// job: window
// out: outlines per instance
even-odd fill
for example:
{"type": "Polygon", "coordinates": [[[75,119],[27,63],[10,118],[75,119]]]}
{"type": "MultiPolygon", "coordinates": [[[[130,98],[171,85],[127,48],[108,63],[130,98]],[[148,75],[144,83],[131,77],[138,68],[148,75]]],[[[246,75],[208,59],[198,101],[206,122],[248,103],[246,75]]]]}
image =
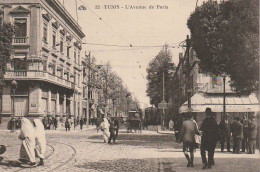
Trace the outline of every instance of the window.
{"type": "Polygon", "coordinates": [[[80,50],[78,50],[78,64],[80,64],[80,50]]]}
{"type": "Polygon", "coordinates": [[[15,24],[15,37],[20,38],[25,38],[27,35],[27,20],[25,19],[15,19],[14,26],[15,24]]]}
{"type": "Polygon", "coordinates": [[[47,42],[48,38],[47,40],[48,34],[48,24],[46,23],[44,23],[43,34],[43,41],[46,42],[47,42]]]}
{"type": "Polygon", "coordinates": [[[13,64],[14,70],[27,70],[28,67],[27,66],[28,64],[26,60],[24,59],[20,59],[18,58],[13,60],[13,64]]]}
{"type": "Polygon", "coordinates": [[[63,37],[60,37],[60,52],[63,52],[63,37]]]}
{"type": "Polygon", "coordinates": [[[77,63],[77,59],[76,48],[74,48],[74,62],[77,63]]]}
{"type": "Polygon", "coordinates": [[[56,49],[56,31],[54,29],[53,34],[53,48],[56,49]]]}
{"type": "Polygon", "coordinates": [[[70,46],[68,44],[67,49],[67,57],[70,58],[70,46]]]}

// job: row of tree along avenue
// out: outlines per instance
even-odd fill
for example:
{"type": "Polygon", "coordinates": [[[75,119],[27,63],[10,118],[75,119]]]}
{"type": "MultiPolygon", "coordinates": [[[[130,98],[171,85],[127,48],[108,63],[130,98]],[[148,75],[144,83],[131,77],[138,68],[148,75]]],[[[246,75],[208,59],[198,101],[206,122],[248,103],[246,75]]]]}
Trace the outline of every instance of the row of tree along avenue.
{"type": "MultiPolygon", "coordinates": [[[[210,0],[205,2],[201,6],[197,6],[190,16],[187,21],[187,25],[190,30],[191,36],[184,41],[183,45],[186,49],[183,60],[184,67],[190,73],[193,64],[186,66],[189,59],[189,54],[192,50],[196,55],[199,72],[209,76],[226,77],[230,78],[229,84],[237,96],[244,95],[248,95],[252,93],[259,93],[259,0],[232,0],[219,2],[210,0]]],[[[190,74],[188,75],[184,71],[184,81],[187,88],[180,88],[181,83],[180,77],[177,77],[178,70],[181,65],[174,65],[171,60],[173,58],[166,44],[155,58],[151,60],[147,70],[147,78],[148,82],[146,91],[151,103],[157,111],[155,120],[159,124],[162,120],[167,122],[171,118],[178,114],[180,106],[190,98],[194,93],[182,95],[179,90],[184,90],[187,92],[194,88],[189,78],[190,74]],[[160,107],[160,102],[168,102],[168,108],[164,114],[160,107]]],[[[182,59],[181,57],[178,62],[181,63],[182,59]]]]}

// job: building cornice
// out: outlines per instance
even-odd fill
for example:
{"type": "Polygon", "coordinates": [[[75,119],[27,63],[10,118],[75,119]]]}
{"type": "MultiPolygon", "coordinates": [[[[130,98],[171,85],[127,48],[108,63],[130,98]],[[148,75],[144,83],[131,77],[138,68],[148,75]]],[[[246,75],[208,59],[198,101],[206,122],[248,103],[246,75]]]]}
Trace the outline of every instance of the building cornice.
{"type": "Polygon", "coordinates": [[[67,19],[69,23],[68,23],[70,27],[72,27],[75,32],[81,37],[79,38],[84,38],[85,36],[85,35],[82,30],[80,26],[79,25],[69,13],[62,5],[59,1],[55,0],[45,0],[54,10],[62,15],[67,19]]]}

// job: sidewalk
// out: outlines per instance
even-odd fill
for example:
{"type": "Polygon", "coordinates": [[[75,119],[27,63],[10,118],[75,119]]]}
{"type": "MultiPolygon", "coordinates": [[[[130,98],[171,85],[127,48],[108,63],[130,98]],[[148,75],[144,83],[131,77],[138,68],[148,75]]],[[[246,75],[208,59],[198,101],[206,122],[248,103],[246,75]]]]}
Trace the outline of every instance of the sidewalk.
{"type": "MultiPolygon", "coordinates": [[[[80,130],[80,126],[79,125],[75,127],[75,128],[74,130],[74,125],[70,130],[70,132],[74,132],[85,131],[93,129],[96,129],[96,126],[89,125],[88,127],[85,125],[84,125],[82,130],[80,130]]],[[[50,130],[45,130],[46,133],[57,132],[66,132],[65,127],[63,126],[61,126],[57,128],[57,130],[52,129],[50,130]]],[[[0,129],[0,132],[11,132],[11,130],[4,129],[0,129]]],[[[15,130],[15,132],[16,132],[20,130],[15,130]]]]}

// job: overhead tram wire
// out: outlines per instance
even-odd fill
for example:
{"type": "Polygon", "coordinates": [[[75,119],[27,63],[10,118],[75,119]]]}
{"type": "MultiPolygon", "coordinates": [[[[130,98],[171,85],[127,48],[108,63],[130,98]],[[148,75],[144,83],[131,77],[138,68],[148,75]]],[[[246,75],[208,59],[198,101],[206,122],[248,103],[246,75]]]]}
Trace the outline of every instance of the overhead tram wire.
{"type": "Polygon", "coordinates": [[[88,7],[90,6],[86,5],[86,3],[81,0],[80,0],[82,4],[84,4],[95,16],[99,18],[99,20],[100,20],[109,28],[115,33],[123,40],[128,44],[128,47],[132,47],[132,44],[127,40],[113,28],[106,22],[95,12],[90,8],[88,7]]]}

